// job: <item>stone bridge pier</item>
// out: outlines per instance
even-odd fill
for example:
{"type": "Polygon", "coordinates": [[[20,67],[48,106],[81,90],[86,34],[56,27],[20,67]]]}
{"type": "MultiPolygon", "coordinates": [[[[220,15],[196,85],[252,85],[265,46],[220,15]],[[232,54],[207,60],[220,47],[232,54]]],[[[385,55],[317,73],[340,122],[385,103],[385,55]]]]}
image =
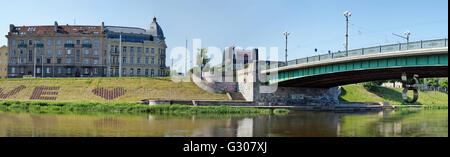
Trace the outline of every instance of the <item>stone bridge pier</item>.
{"type": "MultiPolygon", "coordinates": [[[[259,65],[256,61],[249,65],[247,69],[239,70],[236,75],[238,84],[238,91],[241,92],[247,101],[252,101],[262,106],[333,106],[339,104],[339,96],[341,92],[341,87],[323,88],[314,88],[292,87],[282,87],[277,84],[268,84],[267,81],[269,76],[265,74],[262,74],[259,72],[261,67],[265,67],[265,65],[259,65]]],[[[277,73],[273,73],[269,75],[278,75],[277,73]]]]}

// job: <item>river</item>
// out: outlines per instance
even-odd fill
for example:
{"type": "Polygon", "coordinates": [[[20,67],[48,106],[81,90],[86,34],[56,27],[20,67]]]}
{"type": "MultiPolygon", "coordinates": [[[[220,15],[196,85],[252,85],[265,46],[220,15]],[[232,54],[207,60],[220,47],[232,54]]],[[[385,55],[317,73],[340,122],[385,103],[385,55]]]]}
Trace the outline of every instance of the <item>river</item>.
{"type": "Polygon", "coordinates": [[[93,114],[57,113],[24,113],[0,112],[0,137],[431,137],[448,137],[448,110],[408,110],[406,111],[386,111],[363,113],[306,112],[293,112],[283,116],[277,115],[254,116],[236,115],[184,115],[162,114],[111,114],[97,113],[93,114]]]}

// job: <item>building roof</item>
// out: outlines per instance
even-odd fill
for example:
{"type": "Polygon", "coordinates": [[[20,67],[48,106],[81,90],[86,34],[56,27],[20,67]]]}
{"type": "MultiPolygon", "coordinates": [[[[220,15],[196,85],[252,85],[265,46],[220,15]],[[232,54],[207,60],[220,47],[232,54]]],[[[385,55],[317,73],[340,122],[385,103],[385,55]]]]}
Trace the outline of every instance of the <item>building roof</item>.
{"type": "Polygon", "coordinates": [[[165,37],[162,29],[158,23],[156,17],[154,17],[152,23],[148,26],[147,31],[148,32],[153,36],[154,36],[158,39],[163,40],[165,40],[165,37]]]}
{"type": "Polygon", "coordinates": [[[59,26],[55,21],[55,25],[49,26],[13,26],[11,33],[26,34],[51,34],[55,33],[55,28],[57,28],[56,31],[57,33],[70,34],[98,34],[102,33],[102,29],[101,26],[85,25],[65,25],[59,26]]]}
{"type": "Polygon", "coordinates": [[[134,27],[130,27],[114,26],[105,26],[105,32],[114,32],[118,33],[120,32],[125,33],[142,34],[147,34],[145,29],[134,27]]]}

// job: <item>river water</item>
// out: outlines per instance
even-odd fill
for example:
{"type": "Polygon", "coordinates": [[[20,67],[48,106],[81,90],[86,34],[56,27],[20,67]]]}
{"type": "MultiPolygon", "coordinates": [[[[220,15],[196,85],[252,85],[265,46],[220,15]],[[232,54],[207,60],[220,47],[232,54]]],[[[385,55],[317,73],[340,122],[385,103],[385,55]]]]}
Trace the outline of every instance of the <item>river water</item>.
{"type": "Polygon", "coordinates": [[[184,115],[162,114],[80,114],[66,113],[62,114],[50,113],[22,113],[0,112],[0,137],[431,137],[448,137],[448,110],[409,110],[407,111],[387,111],[363,113],[306,112],[294,112],[284,116],[272,115],[261,116],[229,115],[184,115]]]}

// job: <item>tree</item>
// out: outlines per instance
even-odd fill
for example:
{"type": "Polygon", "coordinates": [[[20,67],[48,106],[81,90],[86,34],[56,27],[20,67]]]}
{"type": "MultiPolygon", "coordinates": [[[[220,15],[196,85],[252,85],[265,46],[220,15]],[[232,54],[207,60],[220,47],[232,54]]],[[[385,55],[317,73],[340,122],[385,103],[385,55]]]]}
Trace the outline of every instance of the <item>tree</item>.
{"type": "Polygon", "coordinates": [[[196,57],[197,61],[196,59],[196,66],[199,67],[200,67],[200,75],[202,78],[203,74],[203,70],[208,68],[209,66],[210,59],[207,55],[208,51],[206,48],[201,48],[203,49],[199,49],[196,57]]]}
{"type": "Polygon", "coordinates": [[[442,78],[441,80],[440,78],[439,85],[440,87],[444,88],[448,88],[448,78],[442,78]]]}
{"type": "Polygon", "coordinates": [[[429,78],[425,79],[425,85],[429,86],[438,87],[439,87],[439,79],[437,78],[429,78]]]}

